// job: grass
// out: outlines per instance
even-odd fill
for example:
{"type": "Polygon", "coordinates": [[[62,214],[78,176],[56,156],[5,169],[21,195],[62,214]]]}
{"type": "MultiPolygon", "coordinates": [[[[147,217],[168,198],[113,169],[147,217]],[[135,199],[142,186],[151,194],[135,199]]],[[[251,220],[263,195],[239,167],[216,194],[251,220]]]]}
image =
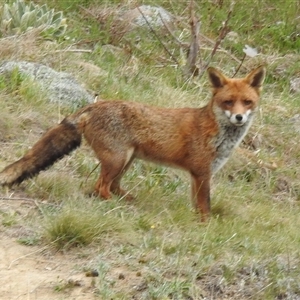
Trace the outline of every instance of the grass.
{"type": "MultiPolygon", "coordinates": [[[[288,79],[299,74],[299,38],[293,37],[299,23],[295,22],[300,10],[298,1],[266,1],[237,2],[229,23],[230,29],[238,33],[239,40],[236,44],[225,39],[222,46],[228,53],[217,53],[212,63],[230,74],[237,64],[231,57],[242,58],[245,43],[260,48],[262,55],[258,58],[246,59],[245,66],[250,67],[262,62],[269,62],[267,78],[259,113],[242,147],[259,152],[250,159],[237,152],[223,169],[213,178],[212,193],[212,218],[208,224],[200,224],[190,202],[190,188],[188,175],[178,170],[136,161],[123,180],[123,186],[137,197],[131,205],[118,198],[104,202],[87,196],[98,176],[99,167],[94,171],[97,161],[86,145],[38,176],[13,189],[10,193],[36,199],[38,206],[34,213],[22,218],[15,212],[0,209],[1,231],[18,226],[30,226],[35,233],[18,240],[25,245],[48,244],[64,252],[76,249],[94,254],[92,262],[87,261],[84,269],[94,268],[100,273],[94,282],[97,298],[103,299],[296,299],[300,295],[299,276],[299,202],[300,196],[298,163],[299,157],[299,120],[292,121],[300,108],[298,96],[289,93],[288,79]],[[265,164],[274,164],[278,167],[274,171],[265,164]],[[262,16],[261,10],[269,12],[262,16]]],[[[32,42],[27,45],[21,38],[14,43],[26,45],[17,51],[15,47],[0,47],[5,59],[22,59],[44,62],[56,69],[70,72],[90,89],[99,93],[102,98],[130,100],[167,107],[202,106],[210,96],[206,78],[189,82],[182,76],[181,68],[175,68],[155,37],[143,31],[139,32],[141,39],[138,47],[131,42],[135,32],[120,40],[118,45],[107,45],[107,41],[117,40],[105,26],[99,31],[99,25],[93,17],[83,14],[79,5],[95,10],[96,1],[71,1],[49,1],[49,6],[65,11],[68,19],[70,39],[49,42],[30,35],[32,42]],[[90,63],[98,67],[101,72],[95,77],[75,64],[81,61],[90,63]],[[70,53],[62,51],[78,42],[82,42],[78,48],[92,49],[92,53],[70,53]],[[60,51],[58,60],[52,58],[56,50],[60,51]]],[[[55,104],[49,104],[36,84],[14,72],[11,78],[0,76],[0,130],[2,145],[0,156],[1,167],[19,158],[27,150],[46,128],[50,127],[72,109],[65,108],[60,112],[55,104]]],[[[196,11],[201,17],[201,32],[213,40],[217,38],[221,24],[226,18],[230,1],[225,0],[214,6],[208,1],[197,2],[196,11]]],[[[188,41],[188,24],[186,4],[180,1],[150,1],[146,4],[161,5],[182,18],[175,32],[188,41]]],[[[161,38],[176,55],[180,56],[179,46],[165,33],[159,32],[161,38]]],[[[103,1],[101,5],[107,7],[117,5],[120,1],[103,1]]],[[[62,282],[55,287],[58,293],[67,290],[62,282]]],[[[206,60],[210,51],[201,53],[206,60]]],[[[122,1],[128,8],[133,4],[122,1]]]]}

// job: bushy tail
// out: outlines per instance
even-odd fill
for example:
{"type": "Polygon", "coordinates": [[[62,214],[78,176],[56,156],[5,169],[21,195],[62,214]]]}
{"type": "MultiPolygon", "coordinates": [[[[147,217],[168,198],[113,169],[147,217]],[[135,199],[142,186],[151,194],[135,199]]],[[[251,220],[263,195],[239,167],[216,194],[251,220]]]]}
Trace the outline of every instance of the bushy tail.
{"type": "Polygon", "coordinates": [[[52,128],[44,134],[41,138],[22,158],[8,166],[0,173],[0,185],[7,185],[9,186],[20,183],[24,180],[32,177],[53,164],[56,161],[60,159],[65,155],[69,153],[80,145],[81,143],[82,136],[76,125],[73,124],[66,119],[64,119],[61,123],[52,128]]]}

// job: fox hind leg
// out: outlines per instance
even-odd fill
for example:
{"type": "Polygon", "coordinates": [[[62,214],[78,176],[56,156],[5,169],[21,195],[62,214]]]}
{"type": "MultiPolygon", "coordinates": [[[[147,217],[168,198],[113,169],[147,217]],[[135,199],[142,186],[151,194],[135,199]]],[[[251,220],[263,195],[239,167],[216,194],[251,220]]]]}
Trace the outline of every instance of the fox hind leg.
{"type": "Polygon", "coordinates": [[[125,200],[130,201],[134,200],[134,196],[133,196],[129,193],[120,187],[120,183],[123,176],[129,168],[131,165],[134,159],[134,157],[131,157],[129,161],[124,166],[122,170],[118,176],[114,178],[113,182],[112,182],[110,190],[114,194],[121,197],[124,197],[125,200]]]}
{"type": "Polygon", "coordinates": [[[110,163],[105,161],[104,163],[102,160],[101,166],[101,170],[100,175],[96,183],[95,188],[94,194],[104,199],[109,199],[112,197],[111,192],[111,187],[114,180],[122,171],[123,166],[122,162],[121,164],[116,162],[110,163]]]}
{"type": "Polygon", "coordinates": [[[120,182],[122,177],[130,166],[134,158],[133,155],[134,150],[130,148],[130,149],[126,151],[123,156],[121,153],[117,153],[109,155],[106,154],[101,160],[101,170],[99,178],[96,183],[95,190],[95,194],[99,196],[104,199],[109,199],[113,196],[110,194],[115,194],[115,195],[123,197],[127,200],[131,200],[134,198],[120,187],[120,182]]]}
{"type": "Polygon", "coordinates": [[[124,198],[126,201],[130,201],[134,200],[134,196],[130,194],[130,193],[125,190],[121,188],[120,183],[122,177],[130,166],[132,164],[128,164],[128,168],[126,165],[126,169],[123,169],[120,175],[115,178],[112,183],[110,189],[113,194],[124,198]]]}

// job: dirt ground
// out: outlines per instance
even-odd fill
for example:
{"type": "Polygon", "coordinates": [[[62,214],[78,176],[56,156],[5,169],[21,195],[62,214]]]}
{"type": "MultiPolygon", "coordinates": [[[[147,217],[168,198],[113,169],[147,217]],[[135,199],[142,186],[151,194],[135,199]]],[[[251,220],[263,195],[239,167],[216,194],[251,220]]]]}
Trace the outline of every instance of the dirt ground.
{"type": "MultiPolygon", "coordinates": [[[[66,253],[56,252],[48,246],[29,246],[23,245],[18,242],[19,237],[23,234],[25,229],[21,226],[16,226],[6,227],[2,226],[0,232],[1,241],[0,246],[0,276],[1,280],[0,289],[0,300],[7,300],[23,299],[30,300],[36,299],[41,300],[52,300],[64,299],[79,300],[94,299],[93,277],[88,277],[84,271],[82,266],[86,265],[87,258],[78,258],[78,253],[74,253],[70,252],[66,253]]],[[[0,218],[6,212],[30,210],[31,204],[25,203],[25,209],[19,201],[0,201],[0,218]]]]}
{"type": "Polygon", "coordinates": [[[0,255],[0,271],[1,275],[0,295],[0,299],[37,299],[41,300],[58,299],[92,299],[91,279],[82,274],[74,272],[74,264],[71,258],[65,255],[63,257],[59,254],[53,255],[47,255],[43,254],[43,248],[35,247],[30,247],[18,244],[16,241],[2,234],[1,238],[0,255]],[[66,286],[69,283],[79,286],[73,288],[66,294],[55,290],[62,286],[66,286]]]}

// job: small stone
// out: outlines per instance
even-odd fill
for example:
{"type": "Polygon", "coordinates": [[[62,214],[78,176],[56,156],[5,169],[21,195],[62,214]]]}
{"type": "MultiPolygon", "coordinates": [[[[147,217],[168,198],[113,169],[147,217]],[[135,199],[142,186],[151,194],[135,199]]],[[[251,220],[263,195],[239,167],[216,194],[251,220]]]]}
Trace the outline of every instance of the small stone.
{"type": "Polygon", "coordinates": [[[98,277],[99,275],[98,271],[94,270],[91,270],[85,273],[86,277],[98,277]]]}

